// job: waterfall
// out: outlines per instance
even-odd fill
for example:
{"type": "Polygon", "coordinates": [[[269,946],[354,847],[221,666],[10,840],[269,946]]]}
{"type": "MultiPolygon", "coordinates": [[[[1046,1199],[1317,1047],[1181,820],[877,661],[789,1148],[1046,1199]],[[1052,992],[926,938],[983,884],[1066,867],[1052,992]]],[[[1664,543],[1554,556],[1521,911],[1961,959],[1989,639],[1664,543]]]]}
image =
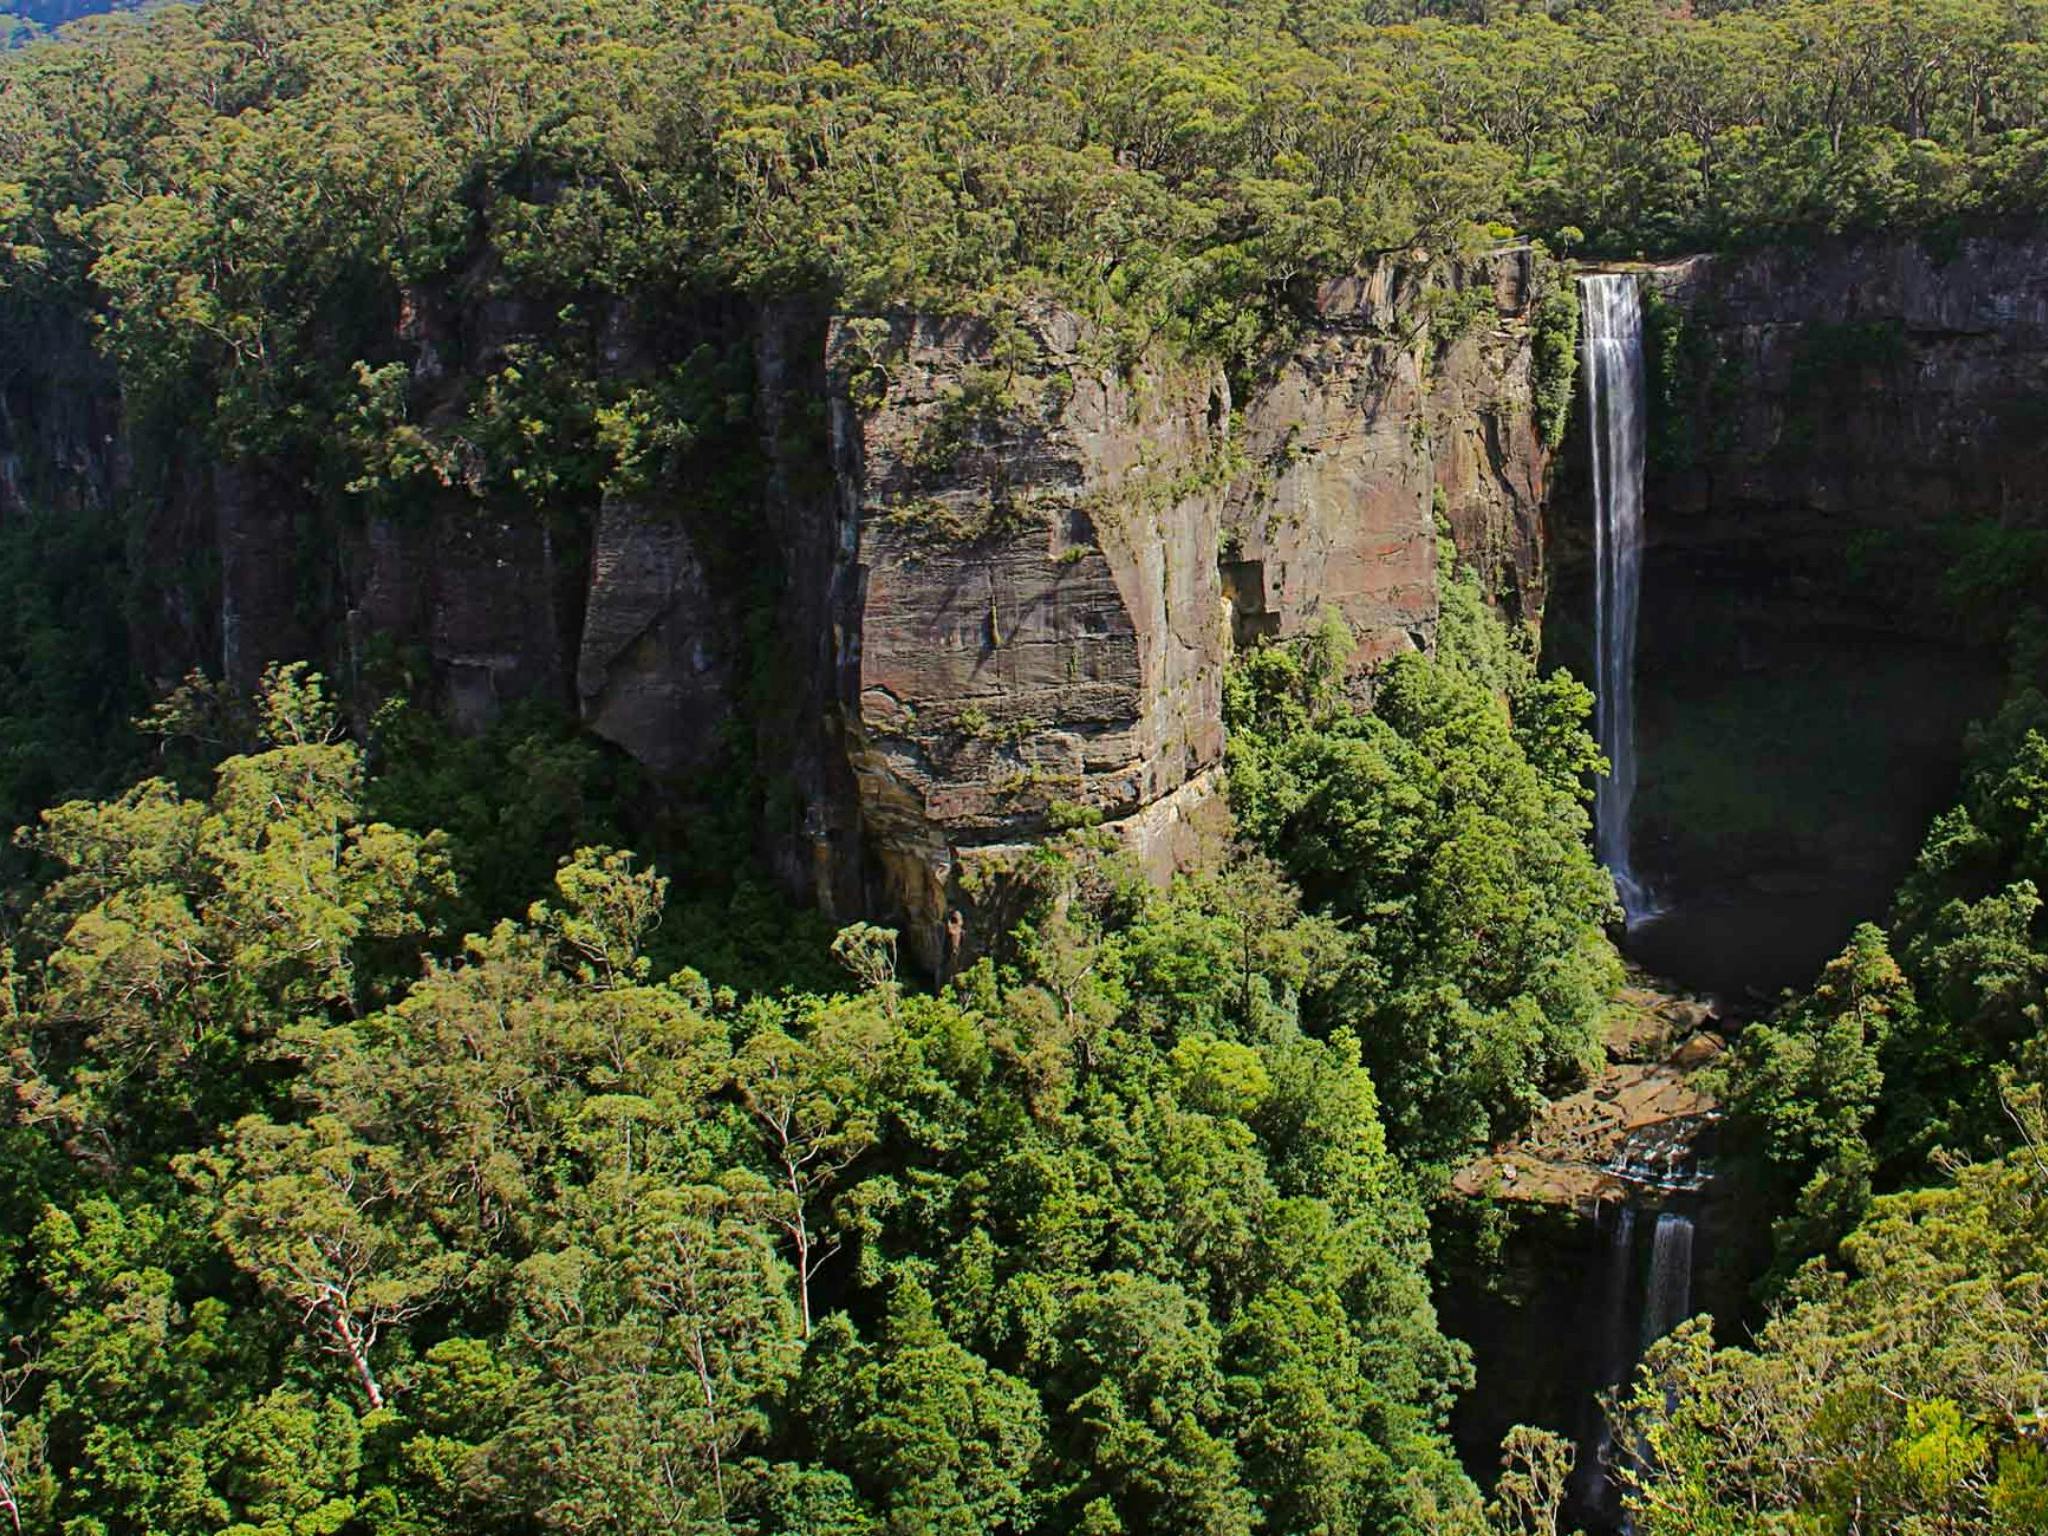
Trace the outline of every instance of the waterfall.
{"type": "MultiPolygon", "coordinates": [[[[1645,1350],[1690,1316],[1695,1227],[1692,1217],[1672,1210],[1658,1214],[1650,1240],[1650,1256],[1642,1290],[1640,1314],[1632,1308],[1637,1275],[1635,1207],[1623,1202],[1611,1231],[1603,1296],[1604,1328],[1600,1380],[1603,1389],[1628,1393],[1635,1368],[1645,1350]]],[[[1580,1440],[1580,1454],[1571,1482],[1572,1510],[1588,1531],[1610,1531],[1629,1536],[1633,1524],[1622,1508],[1616,1463],[1619,1450],[1604,1409],[1595,1403],[1590,1434],[1580,1440]]],[[[1607,1213],[1603,1206],[1599,1219],[1604,1227],[1607,1213]]]]}
{"type": "MultiPolygon", "coordinates": [[[[1635,1263],[1635,1207],[1623,1201],[1616,1206],[1609,1234],[1607,1267],[1601,1294],[1601,1307],[1605,1325],[1601,1342],[1599,1386],[1604,1389],[1625,1385],[1636,1359],[1635,1341],[1629,1327],[1635,1263]]],[[[1587,1400],[1587,1431],[1581,1438],[1581,1451],[1575,1470],[1575,1496],[1584,1510],[1603,1519],[1618,1518],[1620,1513],[1609,1466],[1613,1446],[1612,1429],[1597,1398],[1587,1400]]],[[[1610,1206],[1602,1203],[1595,1218],[1601,1227],[1608,1227],[1610,1206]]]]}
{"type": "Polygon", "coordinates": [[[1596,737],[1611,771],[1596,789],[1595,852],[1613,878],[1629,924],[1651,913],[1648,895],[1634,874],[1630,854],[1630,812],[1637,781],[1634,672],[1641,580],[1643,525],[1642,493],[1646,443],[1643,403],[1645,375],[1639,288],[1633,274],[1597,274],[1580,278],[1595,510],[1596,605],[1595,620],[1596,737]]]}
{"type": "Polygon", "coordinates": [[[1643,1316],[1643,1341],[1645,1347],[1669,1333],[1690,1315],[1694,1228],[1691,1217],[1668,1210],[1660,1215],[1654,1231],[1650,1269],[1643,1316]]]}

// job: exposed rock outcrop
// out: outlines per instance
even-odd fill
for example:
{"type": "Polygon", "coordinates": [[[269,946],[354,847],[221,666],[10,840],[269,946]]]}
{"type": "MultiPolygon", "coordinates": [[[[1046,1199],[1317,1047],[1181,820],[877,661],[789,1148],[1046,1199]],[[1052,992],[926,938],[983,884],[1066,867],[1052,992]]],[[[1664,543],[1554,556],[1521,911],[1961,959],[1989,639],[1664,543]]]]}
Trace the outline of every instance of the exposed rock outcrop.
{"type": "Polygon", "coordinates": [[[881,877],[934,964],[960,872],[959,850],[1014,844],[1045,831],[1050,816],[1067,808],[1125,821],[1200,780],[1222,755],[1221,687],[1226,648],[1216,562],[1221,484],[1229,448],[1229,394],[1213,368],[1110,365],[1100,340],[1072,313],[1036,305],[1005,332],[980,321],[907,317],[836,325],[829,352],[843,391],[873,393],[834,402],[834,460],[854,524],[860,598],[859,668],[849,744],[881,877]]]}
{"type": "MultiPolygon", "coordinates": [[[[2048,407],[2048,240],[1973,238],[1941,251],[1917,241],[1865,241],[1686,261],[1655,270],[1650,280],[1682,319],[1673,347],[1670,403],[1691,419],[1667,423],[1648,489],[1667,514],[1667,538],[1767,541],[1776,560],[1825,566],[1840,562],[1844,537],[1876,530],[1916,532],[1960,518],[2039,517],[2037,489],[2048,470],[2048,407]]],[[[1909,608],[1890,619],[1945,635],[1954,623],[1939,612],[1909,608]]]]}
{"type": "Polygon", "coordinates": [[[1421,273],[1387,262],[1365,275],[1325,284],[1318,297],[1319,324],[1281,358],[1243,413],[1242,467],[1227,495],[1224,571],[1238,643],[1305,633],[1333,608],[1361,642],[1354,663],[1367,668],[1403,649],[1432,649],[1438,610],[1437,540],[1439,515],[1494,594],[1519,616],[1538,618],[1542,602],[1541,514],[1549,456],[1534,420],[1532,362],[1526,327],[1534,283],[1534,254],[1521,249],[1448,274],[1452,287],[1429,293],[1421,273]],[[1450,309],[1461,294],[1480,299],[1457,334],[1431,332],[1429,308],[1450,309]]]}
{"type": "Polygon", "coordinates": [[[600,511],[588,577],[589,591],[578,659],[577,690],[581,714],[593,729],[660,774],[700,770],[711,765],[717,747],[716,728],[731,695],[727,618],[685,524],[642,500],[608,497],[600,511]]]}
{"type": "Polygon", "coordinates": [[[1473,567],[1490,596],[1507,616],[1535,626],[1543,619],[1548,586],[1542,528],[1550,491],[1551,454],[1536,415],[1537,366],[1528,331],[1543,282],[1569,282],[1569,275],[1541,266],[1533,249],[1507,251],[1454,273],[1464,289],[1492,290],[1475,323],[1440,347],[1423,408],[1432,446],[1433,489],[1461,558],[1473,567]]]}
{"type": "Polygon", "coordinates": [[[1636,985],[1623,991],[1610,1016],[1605,1063],[1585,1089],[1545,1105],[1526,1132],[1468,1164],[1453,1177],[1453,1188],[1464,1197],[1550,1205],[1591,1216],[1599,1205],[1632,1198],[1635,1191],[1682,1192],[1696,1188],[1705,1177],[1718,1106],[1702,1086],[1698,1073],[1718,1060],[1724,1048],[1708,1004],[1636,985]]]}
{"type": "Polygon", "coordinates": [[[202,436],[128,420],[117,382],[80,325],[39,344],[0,402],[0,516],[83,505],[118,508],[136,554],[137,659],[162,681],[197,665],[246,687],[269,661],[306,655],[351,682],[405,672],[463,729],[483,729],[511,700],[551,698],[678,787],[730,765],[733,743],[750,742],[761,781],[760,844],[783,882],[836,915],[901,921],[911,953],[942,968],[957,949],[966,890],[1067,818],[1100,818],[1161,876],[1181,862],[1214,819],[1222,750],[1222,678],[1232,644],[1303,633],[1334,608],[1357,635],[1360,673],[1397,651],[1435,643],[1439,528],[1447,525],[1506,606],[1533,619],[1544,592],[1538,517],[1548,460],[1533,423],[1527,319],[1538,272],[1527,250],[1453,269],[1386,263],[1322,290],[1314,314],[1235,402],[1220,367],[1152,355],[1133,363],[1080,316],[1040,301],[995,320],[925,314],[833,318],[819,303],[561,306],[489,279],[398,294],[384,333],[364,332],[386,404],[436,459],[345,493],[323,446],[223,460],[202,436]],[[721,464],[699,456],[622,488],[598,473],[551,482],[544,514],[519,486],[517,447],[473,430],[480,390],[549,356],[651,399],[705,350],[753,377],[726,385],[752,421],[720,439],[721,464]]]}
{"type": "Polygon", "coordinates": [[[1399,651],[1433,647],[1438,613],[1438,517],[1465,534],[1494,589],[1533,618],[1542,595],[1539,516],[1548,456],[1536,432],[1527,326],[1535,258],[1518,250],[1451,274],[1448,293],[1393,262],[1323,289],[1316,324],[1269,361],[1239,412],[1214,366],[1111,363],[1106,337],[1056,305],[1028,306],[1007,323],[923,316],[840,321],[832,330],[834,456],[858,586],[849,742],[875,874],[926,959],[942,960],[944,925],[967,884],[1065,815],[1099,815],[1162,874],[1198,839],[1222,754],[1221,680],[1230,646],[1306,633],[1333,609],[1353,631],[1360,674],[1399,651]],[[1456,298],[1466,323],[1455,336],[1431,331],[1431,313],[1456,298]]]}

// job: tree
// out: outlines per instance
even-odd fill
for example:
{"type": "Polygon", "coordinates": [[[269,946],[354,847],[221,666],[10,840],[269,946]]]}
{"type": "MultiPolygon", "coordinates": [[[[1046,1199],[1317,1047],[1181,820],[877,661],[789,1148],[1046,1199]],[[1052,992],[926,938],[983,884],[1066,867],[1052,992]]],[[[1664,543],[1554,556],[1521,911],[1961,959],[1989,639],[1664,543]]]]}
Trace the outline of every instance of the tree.
{"type": "Polygon", "coordinates": [[[217,1229],[230,1254],[265,1290],[297,1315],[310,1344],[343,1360],[372,1411],[385,1407],[386,1395],[374,1365],[383,1335],[417,1318],[459,1282],[469,1267],[465,1255],[445,1250],[407,1207],[413,1195],[406,1166],[393,1150],[362,1143],[330,1117],[302,1126],[279,1126],[251,1116],[238,1124],[224,1152],[195,1164],[195,1171],[215,1182],[220,1203],[217,1229]]]}
{"type": "Polygon", "coordinates": [[[730,1509],[724,1462],[751,1436],[763,1436],[769,1426],[767,1407],[777,1389],[793,1375],[798,1352],[796,1322],[788,1301],[784,1268],[774,1255],[771,1239],[741,1219],[742,1204],[728,1190],[704,1186],[655,1193],[643,1203],[643,1224],[635,1236],[636,1287],[655,1308],[701,1391],[701,1408],[687,1416],[683,1433],[708,1460],[722,1515],[730,1509]]]}
{"type": "Polygon", "coordinates": [[[422,910],[446,884],[446,863],[435,841],[358,819],[363,763],[355,747],[325,739],[332,722],[316,685],[287,670],[272,674],[264,698],[281,745],[221,763],[209,799],[189,800],[164,780],[148,780],[111,802],[73,802],[45,813],[29,844],[58,871],[31,911],[24,932],[28,995],[8,1019],[35,1097],[75,1131],[79,1156],[115,1158],[117,1129],[231,1118],[260,1101],[267,1081],[262,1071],[221,1072],[222,1061],[261,1062],[284,1024],[309,1015],[356,1017],[386,986],[385,947],[426,937],[422,910]]]}
{"type": "Polygon", "coordinates": [[[1488,1517],[1501,1536],[1558,1536],[1575,1450],[1568,1438],[1528,1426],[1515,1426],[1503,1442],[1501,1475],[1488,1509],[1488,1517]]]}
{"type": "Polygon", "coordinates": [[[837,1319],[819,1338],[801,1390],[807,1419],[832,1450],[870,1491],[890,1533],[934,1532],[952,1536],[1028,1530],[1035,1526],[1039,1499],[1033,1488],[1033,1468],[1046,1436],[1042,1410],[1033,1390],[952,1342],[938,1324],[929,1295],[906,1280],[895,1287],[879,1345],[860,1344],[837,1319]]]}
{"type": "Polygon", "coordinates": [[[813,1329],[812,1281],[839,1249],[843,1238],[829,1227],[819,1226],[820,1203],[877,1136],[877,1123],[866,1103],[868,1082],[888,1044],[888,1028],[863,1010],[841,1008],[813,1014],[810,1031],[800,1040],[770,1022],[743,1043],[734,1062],[734,1080],[773,1167],[776,1191],[767,1204],[769,1217],[787,1236],[793,1248],[803,1337],[809,1338],[813,1329]]]}
{"type": "Polygon", "coordinates": [[[1254,654],[1230,684],[1231,796],[1242,828],[1299,883],[1310,907],[1344,924],[1356,937],[1303,1011],[1310,1017],[1355,1026],[1399,1138],[1429,1159],[1452,1159],[1487,1134],[1512,1130],[1534,1109],[1540,1088],[1561,1088],[1584,1074],[1619,966],[1601,931],[1612,904],[1612,886],[1588,854],[1581,773],[1596,756],[1584,741],[1582,699],[1568,687],[1535,685],[1529,663],[1461,579],[1435,662],[1415,654],[1393,658],[1377,675],[1374,712],[1362,714],[1324,681],[1330,663],[1275,647],[1254,654]],[[1522,720],[1510,711],[1514,697],[1526,703],[1522,720]]]}
{"type": "Polygon", "coordinates": [[[1917,1029],[1919,1014],[1912,986],[1889,952],[1884,934],[1872,924],[1860,925],[1841,955],[1829,963],[1811,995],[1773,1021],[1745,1029],[1728,1068],[1729,1145],[1759,1180],[1764,1201],[1773,1208],[1795,1207],[1776,1227],[1777,1263],[1773,1278],[1780,1283],[1809,1256],[1827,1251],[1860,1217],[1877,1161],[1867,1139],[1886,1082],[1881,1063],[1894,1034],[1917,1029]]]}
{"type": "Polygon", "coordinates": [[[1647,1535],[1733,1528],[1759,1520],[1892,1529],[2017,1533],[2042,1509],[2044,1458],[2038,1441],[2048,1348],[2042,1281],[2048,1168],[2034,1152],[1961,1168],[1946,1186],[1880,1197],[1842,1245],[1845,1272],[1810,1266],[1750,1349],[1714,1349],[1706,1324],[1696,1319],[1652,1350],[1616,1424],[1631,1517],[1647,1535]]]}

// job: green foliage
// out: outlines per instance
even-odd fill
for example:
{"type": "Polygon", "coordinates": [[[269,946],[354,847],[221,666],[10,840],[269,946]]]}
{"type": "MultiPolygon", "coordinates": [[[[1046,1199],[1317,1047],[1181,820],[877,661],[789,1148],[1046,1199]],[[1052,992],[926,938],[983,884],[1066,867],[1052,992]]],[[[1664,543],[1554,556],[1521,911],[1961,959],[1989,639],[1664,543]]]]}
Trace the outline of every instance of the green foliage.
{"type": "Polygon", "coordinates": [[[584,847],[561,862],[548,897],[436,954],[432,927],[463,851],[363,816],[370,777],[315,676],[283,667],[245,718],[268,742],[219,762],[203,798],[158,781],[48,812],[35,841],[53,871],[3,975],[0,1200],[0,1492],[35,1530],[429,1533],[571,1530],[834,1533],[1481,1530],[1479,1499],[1448,1453],[1443,1420],[1469,1366],[1434,1323],[1414,1181],[1392,1156],[1356,1032],[1302,1028],[1303,997],[1348,941],[1256,854],[1155,891],[1081,832],[1032,856],[1039,895],[1001,963],[984,959],[939,997],[901,984],[890,930],[855,924],[831,948],[860,991],[741,996],[649,956],[672,905],[666,880],[619,851],[584,847]]]}
{"type": "Polygon", "coordinates": [[[1920,1027],[1913,987],[1889,952],[1883,931],[1867,923],[1858,928],[1841,956],[1830,963],[1810,996],[1772,1020],[1747,1027],[1728,1070],[1729,1143],[1740,1163],[1759,1179],[1768,1208],[1790,1210],[1777,1224],[1777,1283],[1811,1255],[1828,1252],[1860,1215],[1870,1191],[1873,1160],[1866,1138],[1886,1085],[1881,1063],[1894,1036],[1908,1036],[1920,1027]]]}
{"type": "Polygon", "coordinates": [[[1559,282],[1537,302],[1532,315],[1530,344],[1532,353],[1535,415],[1544,444],[1554,449],[1564,443],[1576,390],[1581,312],[1575,283],[1559,282]]]}
{"type": "MultiPolygon", "coordinates": [[[[1613,255],[1848,229],[1938,228],[2039,210],[2044,177],[2040,16],[2022,0],[1818,0],[1796,5],[1676,8],[1645,0],[1571,6],[1324,5],[1242,13],[1197,4],[1085,13],[1025,0],[978,12],[897,0],[854,21],[819,7],[612,5],[572,21],[531,0],[359,7],[344,0],[225,0],[19,54],[8,64],[9,281],[107,307],[108,339],[135,392],[205,405],[224,439],[250,447],[296,442],[360,497],[454,483],[534,499],[583,483],[639,484],[715,426],[722,386],[705,395],[700,361],[621,378],[603,356],[602,315],[616,296],[826,290],[857,313],[908,304],[1000,312],[1004,298],[1049,289],[1112,323],[1132,348],[1166,337],[1243,364],[1324,278],[1379,252],[1455,254],[1527,229],[1613,255]],[[452,401],[393,372],[392,330],[449,284],[517,294],[530,308],[452,401]]],[[[1563,287],[1538,304],[1540,413],[1554,435],[1571,390],[1554,338],[1570,334],[1563,287]]],[[[880,355],[864,348],[854,389],[871,399],[880,355]]]]}
{"type": "Polygon", "coordinates": [[[652,787],[636,764],[585,734],[562,711],[537,703],[515,704],[479,735],[462,736],[400,696],[386,703],[371,724],[368,811],[403,827],[446,832],[460,900],[443,921],[458,929],[485,927],[496,914],[517,909],[548,891],[557,862],[579,846],[625,843],[634,832],[651,829],[635,814],[652,798],[652,787]]]}
{"type": "MultiPolygon", "coordinates": [[[[0,1492],[26,1528],[92,1532],[804,1531],[1475,1531],[1483,1518],[1440,1433],[1466,1364],[1430,1311],[1417,1187],[1583,1072],[1617,964],[1600,931],[1612,894],[1585,850],[1589,700],[1449,579],[1433,659],[1398,657],[1356,688],[1342,624],[1249,657],[1230,684],[1232,795],[1252,849],[1164,894],[1145,891],[1081,829],[1030,860],[1042,893],[1006,945],[937,998],[903,986],[886,929],[828,933],[739,876],[755,807],[652,830],[645,787],[562,721],[518,713],[470,744],[389,712],[365,761],[311,677],[283,670],[191,771],[48,810],[24,848],[38,884],[0,974],[0,1492]],[[679,887],[608,849],[647,835],[673,853],[679,887]]],[[[460,509],[540,522],[573,561],[604,498],[659,496],[687,517],[723,590],[775,581],[743,556],[761,481],[748,304],[791,296],[870,316],[912,305],[988,317],[994,365],[943,402],[919,454],[943,464],[1006,406],[1027,338],[1001,317],[1048,293],[1101,322],[1116,357],[1197,348],[1244,375],[1332,278],[1392,252],[1452,257],[1529,230],[1607,256],[1879,228],[1934,235],[2041,210],[2048,195],[2041,12],[2020,0],[1104,6],[540,4],[540,0],[218,0],[26,51],[0,68],[0,350],[38,357],[49,317],[94,323],[133,415],[143,501],[169,441],[275,464],[332,524],[460,509]]],[[[1936,822],[1886,937],[1861,930],[1812,995],[1748,1032],[1730,1068],[1730,1107],[1779,1224],[1781,1266],[1843,1239],[1854,1277],[1809,1278],[1749,1356],[1680,1335],[1633,1406],[1640,1531],[1846,1528],[2035,1531],[2045,1523],[2039,1401],[2037,1139],[1935,1191],[1870,1199],[1949,1152],[2010,1150],[2042,1052],[2048,707],[2026,690],[1984,734],[1961,806],[1936,822]]],[[[0,807],[13,816],[127,779],[126,584],[130,508],[96,503],[0,526],[0,807]]],[[[1540,257],[1530,323],[1539,428],[1560,442],[1574,397],[1576,295],[1540,257]]],[[[1740,379],[1652,306],[1659,459],[1684,463],[1679,401],[1723,402],[1740,379]]],[[[1950,585],[1991,624],[2022,605],[2040,549],[2011,530],[1972,530],[1950,585]]],[[[1531,1529],[1554,1520],[1559,1447],[1520,1435],[1495,1514],[1531,1529]]],[[[891,387],[889,321],[848,330],[846,393],[864,409],[891,387]]],[[[1814,378],[1884,364],[1897,333],[1845,327],[1800,360],[1814,378]]],[[[1439,342],[1465,335],[1489,302],[1471,290],[1436,305],[1439,342]]]]}
{"type": "Polygon", "coordinates": [[[1428,310],[1431,337],[1439,349],[1448,349],[1476,331],[1484,322],[1497,316],[1497,301],[1490,284],[1477,283],[1460,289],[1431,289],[1424,295],[1428,310]]]}
{"type": "Polygon", "coordinates": [[[1313,907],[1341,925],[1345,946],[1320,975],[1310,1014],[1356,1027],[1402,1148],[1427,1161],[1453,1161],[1485,1137],[1518,1127],[1546,1091],[1577,1082],[1597,1050],[1597,1027],[1620,970],[1602,929],[1613,902],[1611,885],[1586,851],[1585,775],[1600,762],[1584,730],[1591,697],[1567,677],[1538,681],[1526,652],[1485,608],[1468,576],[1448,583],[1436,660],[1402,654],[1377,673],[1373,712],[1357,710],[1343,694],[1346,642],[1328,629],[1305,646],[1264,648],[1248,656],[1228,687],[1232,803],[1245,834],[1279,862],[1313,907]]]}
{"type": "Polygon", "coordinates": [[[1945,1186],[1879,1198],[1842,1246],[1847,1273],[1810,1266],[1751,1348],[1714,1350],[1705,1327],[1691,1323],[1652,1351],[1626,1404],[1619,1430],[1634,1525],[1647,1536],[1716,1531],[1881,1529],[2014,1536],[2036,1529],[2047,1508],[2039,1406],[2048,1356],[2042,1274],[2048,1267],[2048,1196],[2037,1094],[2012,1101],[2024,1145],[2009,1157],[1961,1169],[1945,1186]]]}
{"type": "Polygon", "coordinates": [[[108,575],[118,567],[122,535],[117,519],[97,512],[9,515],[0,520],[0,824],[10,831],[57,798],[109,789],[134,765],[140,746],[129,725],[144,701],[133,689],[122,585],[108,575]]]}

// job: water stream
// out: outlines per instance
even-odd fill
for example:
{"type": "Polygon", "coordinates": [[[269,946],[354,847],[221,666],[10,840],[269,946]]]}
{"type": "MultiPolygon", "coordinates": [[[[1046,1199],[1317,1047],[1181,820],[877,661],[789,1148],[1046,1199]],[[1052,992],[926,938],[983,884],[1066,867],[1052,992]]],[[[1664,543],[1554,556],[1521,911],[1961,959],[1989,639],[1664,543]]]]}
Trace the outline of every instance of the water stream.
{"type": "Polygon", "coordinates": [[[1643,1344],[1645,1348],[1665,1336],[1691,1315],[1694,1224],[1690,1216],[1674,1211],[1660,1213],[1653,1234],[1650,1267],[1643,1311],[1643,1344]]]}
{"type": "MultiPolygon", "coordinates": [[[[1656,1213],[1643,1255],[1635,1204],[1625,1201],[1599,1210],[1597,1220],[1606,1237],[1606,1269],[1600,1289],[1601,1334],[1597,1393],[1628,1393],[1637,1365],[1651,1346],[1691,1316],[1695,1258],[1695,1223],[1693,1215],[1669,1208],[1656,1213]]],[[[1587,1423],[1579,1438],[1580,1453],[1570,1484],[1571,1513],[1585,1531],[1626,1535],[1633,1527],[1623,1511],[1616,1459],[1622,1454],[1600,1399],[1589,1402],[1587,1423]]]]}
{"type": "Polygon", "coordinates": [[[1596,597],[1595,644],[1596,737],[1611,769],[1598,786],[1595,807],[1595,853],[1612,875],[1629,925],[1653,914],[1653,902],[1633,870],[1630,843],[1630,815],[1636,787],[1635,666],[1641,583],[1646,432],[1643,404],[1645,375],[1640,294],[1635,275],[1591,274],[1578,279],[1584,330],[1583,370],[1587,381],[1595,520],[1596,597]]]}

